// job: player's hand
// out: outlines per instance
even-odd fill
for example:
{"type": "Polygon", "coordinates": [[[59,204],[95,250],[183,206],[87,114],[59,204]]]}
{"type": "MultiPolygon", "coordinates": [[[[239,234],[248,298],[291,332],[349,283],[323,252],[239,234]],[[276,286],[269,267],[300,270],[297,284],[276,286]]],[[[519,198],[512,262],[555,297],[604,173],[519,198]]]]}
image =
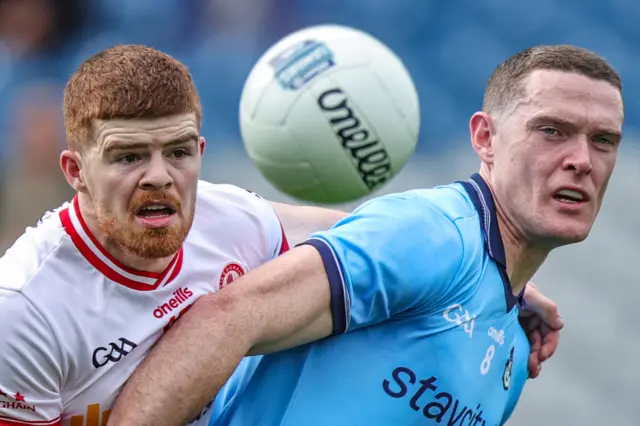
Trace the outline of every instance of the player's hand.
{"type": "Polygon", "coordinates": [[[530,342],[531,348],[528,365],[529,373],[529,378],[536,378],[540,374],[542,367],[542,363],[551,357],[555,352],[559,343],[559,332],[563,328],[564,323],[559,313],[558,307],[556,303],[541,293],[535,285],[531,282],[527,284],[524,295],[525,306],[521,311],[520,318],[520,322],[528,336],[530,342]]]}

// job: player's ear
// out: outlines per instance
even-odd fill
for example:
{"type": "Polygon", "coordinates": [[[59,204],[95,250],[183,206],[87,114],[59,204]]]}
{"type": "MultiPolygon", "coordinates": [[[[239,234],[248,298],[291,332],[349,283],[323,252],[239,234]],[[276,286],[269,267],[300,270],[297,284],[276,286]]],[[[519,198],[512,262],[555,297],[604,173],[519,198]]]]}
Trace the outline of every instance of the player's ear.
{"type": "Polygon", "coordinates": [[[82,171],[83,163],[81,154],[76,151],[64,150],[60,157],[60,166],[65,177],[70,186],[77,192],[86,192],[86,186],[82,171]]]}
{"type": "Polygon", "coordinates": [[[493,162],[494,145],[493,145],[495,133],[492,119],[490,115],[484,112],[476,112],[471,118],[469,124],[472,145],[482,162],[490,166],[493,162]]]}
{"type": "Polygon", "coordinates": [[[198,143],[201,156],[204,155],[205,150],[206,146],[206,141],[204,137],[200,136],[199,139],[198,143]]]}

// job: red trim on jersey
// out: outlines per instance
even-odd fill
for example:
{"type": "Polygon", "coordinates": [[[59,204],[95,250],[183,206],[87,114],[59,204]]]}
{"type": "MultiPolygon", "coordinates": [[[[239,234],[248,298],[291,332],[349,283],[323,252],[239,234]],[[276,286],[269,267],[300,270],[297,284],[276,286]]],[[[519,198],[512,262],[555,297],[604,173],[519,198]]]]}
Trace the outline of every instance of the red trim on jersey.
{"type": "Polygon", "coordinates": [[[137,270],[123,264],[116,259],[102,246],[91,232],[82,216],[80,211],[78,197],[76,196],[73,201],[73,205],[60,211],[60,218],[64,228],[76,247],[86,260],[108,279],[132,289],[140,291],[154,290],[162,283],[169,284],[177,275],[182,267],[183,251],[181,247],[165,270],[161,273],[155,273],[137,270]],[[82,230],[94,247],[91,247],[73,222],[70,209],[72,209],[82,230]],[[101,257],[106,258],[113,266],[105,262],[101,257]],[[167,280],[164,280],[170,272],[171,274],[167,280]]]}
{"type": "Polygon", "coordinates": [[[284,228],[280,222],[281,234],[281,246],[278,255],[281,255],[286,252],[289,251],[289,244],[285,233],[284,228]]]}
{"type": "Polygon", "coordinates": [[[0,426],[15,426],[17,425],[22,426],[26,425],[43,426],[61,426],[61,417],[51,420],[35,421],[26,421],[15,419],[10,417],[0,416],[0,426]]]}
{"type": "Polygon", "coordinates": [[[171,269],[173,263],[175,263],[175,266],[172,271],[171,274],[164,284],[165,286],[173,281],[177,276],[181,270],[183,262],[183,258],[184,256],[182,248],[181,248],[172,261],[165,270],[163,274],[159,280],[160,283],[166,275],[171,269]]]}

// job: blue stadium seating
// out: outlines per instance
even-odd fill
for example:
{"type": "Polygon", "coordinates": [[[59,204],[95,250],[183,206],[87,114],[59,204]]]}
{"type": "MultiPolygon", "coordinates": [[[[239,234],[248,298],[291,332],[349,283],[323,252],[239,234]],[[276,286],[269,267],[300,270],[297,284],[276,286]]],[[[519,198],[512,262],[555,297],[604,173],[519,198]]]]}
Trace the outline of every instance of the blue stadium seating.
{"type": "MultiPolygon", "coordinates": [[[[278,9],[289,17],[288,25],[267,27],[258,40],[239,37],[217,38],[212,36],[216,28],[199,18],[204,0],[91,0],[91,22],[84,39],[71,41],[62,55],[55,58],[39,58],[25,62],[13,62],[0,53],[0,114],[4,119],[14,91],[22,85],[37,79],[45,79],[61,86],[76,65],[87,55],[115,43],[144,43],[169,52],[188,64],[202,94],[205,113],[204,133],[217,143],[238,144],[237,105],[243,81],[255,60],[266,47],[292,29],[320,23],[337,23],[362,28],[380,38],[400,55],[413,75],[421,97],[423,118],[420,149],[445,150],[452,139],[464,143],[469,114],[480,107],[484,83],[496,64],[511,54],[530,45],[552,43],[572,43],[594,50],[609,59],[625,78],[626,110],[626,132],[638,132],[640,125],[640,104],[635,93],[640,93],[640,81],[634,73],[640,63],[640,31],[636,25],[640,20],[640,4],[631,0],[612,0],[605,2],[594,0],[538,0],[534,3],[502,0],[440,2],[432,0],[291,0],[274,2],[278,9]]],[[[6,123],[0,123],[0,134],[4,134],[6,123]]]]}

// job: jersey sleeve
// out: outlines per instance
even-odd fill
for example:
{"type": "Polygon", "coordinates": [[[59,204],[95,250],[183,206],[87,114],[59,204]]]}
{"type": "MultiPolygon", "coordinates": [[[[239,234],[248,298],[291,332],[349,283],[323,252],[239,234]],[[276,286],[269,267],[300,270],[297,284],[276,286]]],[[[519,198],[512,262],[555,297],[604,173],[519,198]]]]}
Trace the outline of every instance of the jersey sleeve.
{"type": "Polygon", "coordinates": [[[62,375],[56,361],[59,356],[56,342],[47,323],[35,307],[19,292],[0,289],[0,322],[2,329],[0,336],[0,426],[17,425],[59,425],[62,408],[59,387],[62,380],[62,375]]]}
{"type": "Polygon", "coordinates": [[[437,308],[454,282],[462,263],[463,253],[462,240],[456,224],[427,200],[410,198],[397,195],[377,198],[364,204],[328,231],[313,234],[305,243],[314,246],[321,255],[331,287],[331,305],[334,326],[333,335],[379,323],[392,318],[423,314],[437,308]]]}
{"type": "Polygon", "coordinates": [[[282,224],[276,212],[271,204],[265,199],[256,193],[246,190],[250,195],[255,198],[254,204],[259,216],[266,231],[268,244],[273,258],[278,256],[289,250],[289,244],[282,224]]]}

